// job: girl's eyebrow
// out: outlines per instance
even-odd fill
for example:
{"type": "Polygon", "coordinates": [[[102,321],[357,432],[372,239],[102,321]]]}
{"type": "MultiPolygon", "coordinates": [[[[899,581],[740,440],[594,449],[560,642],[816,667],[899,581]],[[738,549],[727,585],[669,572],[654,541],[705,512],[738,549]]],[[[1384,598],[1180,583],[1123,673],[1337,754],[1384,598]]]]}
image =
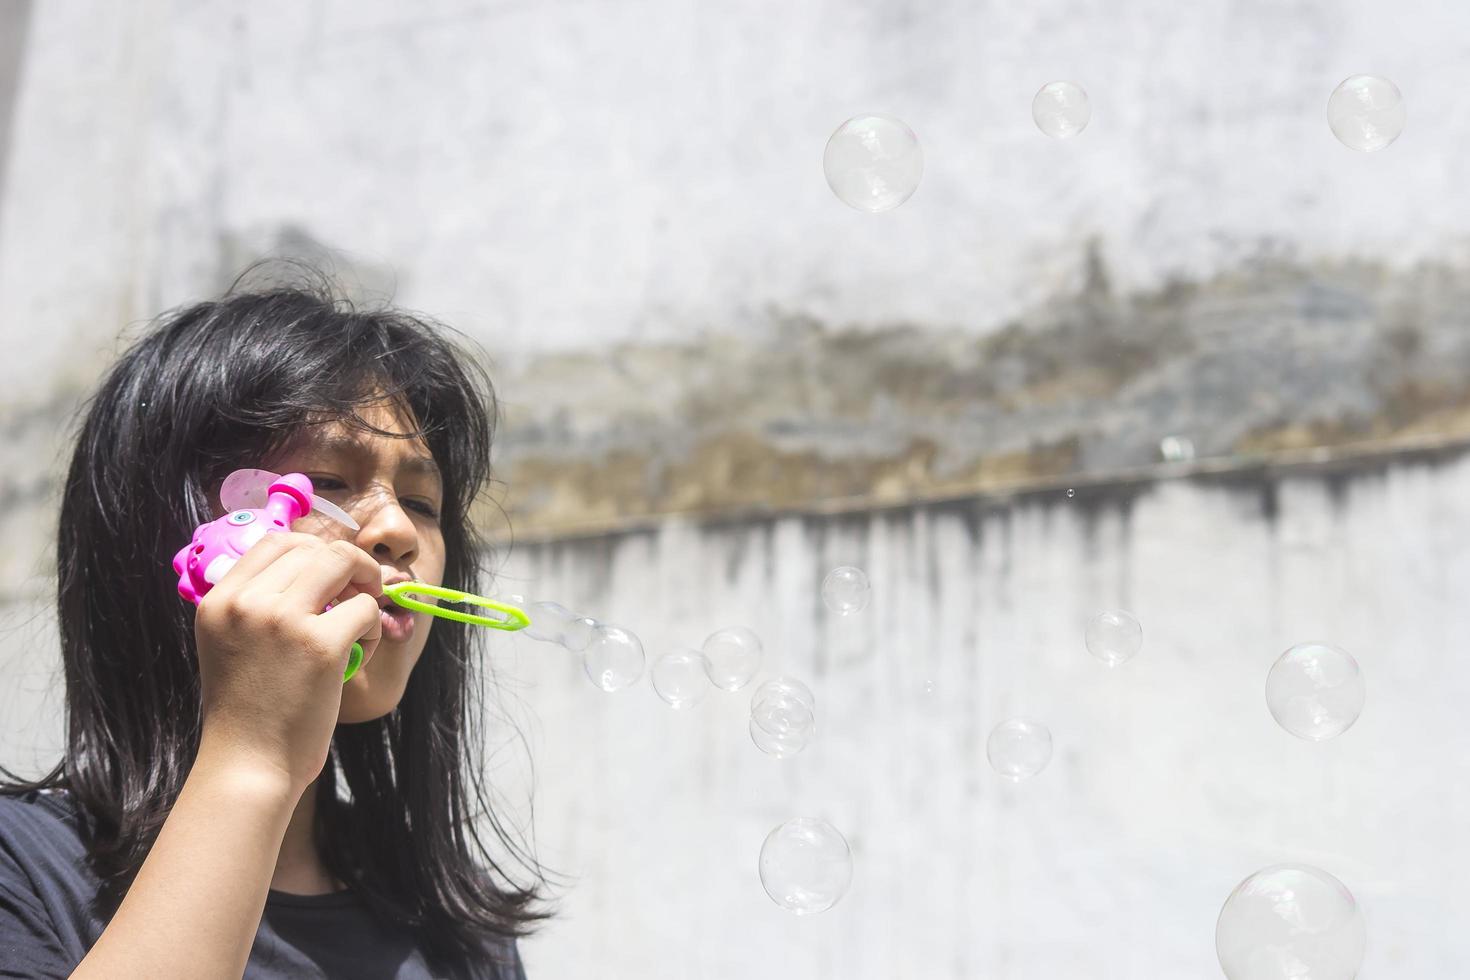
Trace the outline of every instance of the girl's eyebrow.
{"type": "Polygon", "coordinates": [[[429,477],[442,484],[442,476],[439,466],[431,456],[413,455],[403,460],[401,468],[412,473],[417,473],[429,477]]]}
{"type": "MultiPolygon", "coordinates": [[[[330,453],[339,453],[364,457],[372,455],[361,440],[342,433],[320,435],[312,441],[311,445],[318,450],[330,453]]],[[[442,484],[442,474],[439,466],[432,456],[416,454],[405,457],[400,464],[400,468],[412,474],[427,476],[442,484]]]]}

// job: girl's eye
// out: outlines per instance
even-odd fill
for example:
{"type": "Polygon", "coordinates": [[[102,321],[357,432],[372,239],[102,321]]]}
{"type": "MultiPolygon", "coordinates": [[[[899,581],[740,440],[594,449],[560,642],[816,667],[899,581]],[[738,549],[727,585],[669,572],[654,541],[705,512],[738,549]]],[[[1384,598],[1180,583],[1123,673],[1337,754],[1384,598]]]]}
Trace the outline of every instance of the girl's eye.
{"type": "MultiPolygon", "coordinates": [[[[312,481],[314,489],[323,493],[335,493],[348,489],[344,481],[336,478],[325,476],[308,476],[312,481]]],[[[419,498],[409,498],[400,501],[405,507],[416,511],[431,519],[437,519],[439,515],[438,509],[432,502],[419,498]]]]}

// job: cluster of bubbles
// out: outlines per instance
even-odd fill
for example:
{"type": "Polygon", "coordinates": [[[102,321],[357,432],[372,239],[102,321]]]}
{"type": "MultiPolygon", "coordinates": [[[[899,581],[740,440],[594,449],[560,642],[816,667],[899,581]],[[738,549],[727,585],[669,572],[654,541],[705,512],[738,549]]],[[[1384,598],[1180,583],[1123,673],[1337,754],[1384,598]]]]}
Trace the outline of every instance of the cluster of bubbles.
{"type": "Polygon", "coordinates": [[[629,688],[643,675],[646,659],[642,643],[634,633],[622,627],[579,616],[561,604],[553,601],[539,601],[526,606],[521,596],[508,596],[506,601],[525,608],[529,622],[523,633],[533,639],[557,644],[582,657],[584,670],[593,684],[609,694],[629,688]]]}
{"type": "MultiPolygon", "coordinates": [[[[1358,903],[1345,885],[1326,871],[1303,865],[1277,865],[1258,872],[1244,880],[1225,901],[1216,928],[1217,957],[1229,980],[1348,980],[1358,975],[1364,956],[1367,929],[1358,903]]],[[[1314,642],[1292,646],[1275,661],[1267,676],[1266,701],[1272,716],[1286,732],[1308,741],[1321,741],[1339,736],[1357,721],[1367,693],[1360,666],[1348,652],[1326,643],[1314,642]]],[[[1016,782],[1037,775],[1047,766],[1052,754],[1052,735],[1043,723],[1027,718],[1008,718],[990,732],[985,750],[992,769],[1016,782]]],[[[1143,631],[1138,619],[1122,609],[1108,609],[1095,615],[1087,624],[1084,641],[1089,652],[1109,668],[1131,661],[1142,649],[1143,631]]]]}
{"type": "Polygon", "coordinates": [[[759,858],[759,876],[764,889],[777,905],[798,915],[818,913],[830,909],[842,898],[851,883],[853,868],[851,850],[844,836],[828,822],[817,818],[799,817],[781,824],[770,832],[762,845],[759,858]]]}
{"type": "Polygon", "coordinates": [[[1216,925],[1216,952],[1228,980],[1351,980],[1358,975],[1366,950],[1366,927],[1358,904],[1344,884],[1326,872],[1310,866],[1289,864],[1266,868],[1246,878],[1226,899],[1216,925]]]}
{"type": "MultiPolygon", "coordinates": [[[[1049,728],[1042,722],[1028,718],[1010,718],[999,723],[991,731],[987,739],[986,752],[990,765],[999,775],[1016,782],[1038,775],[1049,764],[1053,751],[1053,740],[1049,728]]],[[[1142,647],[1142,626],[1132,614],[1120,609],[1109,609],[1097,614],[1088,622],[1085,633],[1085,645],[1091,654],[1109,667],[1121,665],[1136,656],[1142,647]]]]}
{"type": "Polygon", "coordinates": [[[759,687],[752,699],[749,731],[754,744],[762,751],[779,758],[790,757],[805,748],[815,732],[815,699],[809,687],[791,678],[782,677],[766,682],[759,687]]]}
{"type": "Polygon", "coordinates": [[[700,650],[680,649],[662,655],[655,663],[651,671],[651,680],[655,693],[674,709],[686,708],[700,701],[711,686],[729,692],[741,690],[758,674],[763,660],[763,645],[758,635],[748,628],[736,626],[719,629],[706,638],[700,650]]]}
{"type": "MultiPolygon", "coordinates": [[[[1364,920],[1352,893],[1332,875],[1308,866],[1280,865],[1250,875],[1226,900],[1217,923],[1217,957],[1229,980],[1351,979],[1361,964],[1365,942],[1364,920]]],[[[1271,667],[1265,688],[1271,715],[1289,734],[1319,742],[1344,733],[1358,718],[1365,702],[1365,685],[1357,661],[1345,651],[1325,643],[1303,643],[1288,649],[1271,667]]],[[[782,908],[801,916],[829,910],[845,895],[853,874],[852,852],[844,836],[825,820],[799,816],[771,830],[760,851],[759,876],[767,894],[782,908]]],[[[699,702],[711,687],[730,692],[742,690],[760,673],[764,646],[754,631],[738,626],[715,630],[699,649],[679,649],[659,657],[649,674],[655,693],[673,708],[682,709],[699,702]]],[[[577,615],[555,601],[530,604],[527,635],[582,654],[587,675],[605,692],[629,687],[643,674],[643,645],[629,630],[577,615]]],[[[754,745],[769,755],[784,759],[802,751],[816,734],[815,698],[809,687],[794,678],[779,677],[759,685],[751,699],[749,730],[754,745]]],[[[1015,716],[997,723],[987,737],[986,754],[992,769],[1015,783],[1041,774],[1053,756],[1053,737],[1044,722],[1015,716]]],[[[1116,607],[1097,613],[1087,623],[1084,640],[1090,654],[1111,669],[1131,661],[1142,649],[1143,629],[1135,615],[1116,607]]],[[[827,573],[820,588],[825,607],[844,617],[863,611],[871,602],[871,582],[863,570],[846,564],[827,573]]]]}
{"type": "MultiPolygon", "coordinates": [[[[801,916],[830,909],[847,892],[853,872],[851,851],[845,838],[827,821],[803,817],[787,821],[768,834],[759,854],[759,873],[764,889],[779,906],[801,916]]],[[[523,632],[530,638],[559,645],[582,656],[586,674],[602,691],[615,692],[633,685],[643,673],[644,653],[641,641],[631,631],[576,614],[560,603],[542,600],[527,605],[523,596],[509,595],[505,600],[525,609],[530,623],[523,632]]],[[[680,649],[660,656],[648,673],[656,695],[677,710],[699,702],[711,687],[732,692],[746,687],[759,673],[763,658],[763,643],[751,629],[737,626],[715,630],[698,650],[680,649]]],[[[806,685],[787,676],[764,682],[752,697],[749,728],[755,746],[779,759],[794,755],[806,746],[815,733],[815,697],[806,685]]],[[[861,570],[846,566],[832,572],[822,590],[846,614],[866,607],[869,584],[861,570]]]]}
{"type": "MultiPolygon", "coordinates": [[[[924,170],[923,152],[915,132],[900,119],[882,114],[854,116],[841,124],[828,140],[823,159],[825,177],[835,196],[854,209],[875,214],[893,209],[907,201],[916,191],[924,170]]],[[[1344,146],[1363,152],[1372,152],[1390,145],[1401,134],[1407,118],[1402,95],[1392,81],[1375,75],[1352,75],[1337,86],[1328,98],[1327,115],[1330,131],[1344,146]]],[[[1086,91],[1074,81],[1056,80],[1043,85],[1032,100],[1032,117],[1040,132],[1059,140],[1077,137],[1091,120],[1091,101],[1086,91]]]]}
{"type": "MultiPolygon", "coordinates": [[[[799,916],[827,911],[841,899],[849,887],[853,872],[852,854],[846,838],[830,823],[816,818],[798,817],[776,827],[765,839],[759,855],[759,876],[765,891],[777,905],[799,916]]],[[[759,749],[779,759],[801,752],[814,736],[816,726],[815,697],[806,685],[787,676],[763,682],[752,697],[749,729],[752,740],[759,749]]],[[[846,564],[830,571],[823,580],[820,591],[825,606],[844,617],[863,611],[871,602],[871,582],[864,571],[846,564]]]]}

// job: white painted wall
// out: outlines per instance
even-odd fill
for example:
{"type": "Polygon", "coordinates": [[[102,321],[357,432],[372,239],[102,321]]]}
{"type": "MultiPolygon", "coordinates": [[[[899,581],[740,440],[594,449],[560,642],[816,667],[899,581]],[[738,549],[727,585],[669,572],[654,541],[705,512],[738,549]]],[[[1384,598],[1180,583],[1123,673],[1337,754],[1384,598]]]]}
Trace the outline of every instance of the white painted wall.
{"type": "Polygon", "coordinates": [[[646,685],[612,696],[594,689],[565,650],[525,639],[501,642],[495,663],[517,688],[538,777],[536,826],[546,859],[578,878],[561,918],[525,946],[531,976],[633,978],[1120,980],[1215,977],[1214,922],[1224,898],[1246,874],[1284,860],[1316,864],[1342,878],[1364,904],[1371,937],[1364,979],[1464,976],[1470,968],[1461,880],[1469,866],[1470,773],[1464,708],[1470,700],[1470,548],[1470,456],[1435,464],[1405,462],[1339,479],[1297,473],[1278,480],[1276,518],[1264,514],[1265,483],[1179,479],[1143,487],[1131,501],[1037,496],[994,511],[963,503],[836,518],[785,518],[709,530],[670,522],[649,533],[515,550],[502,586],[556,599],[641,632],[651,658],[733,622],[751,624],[767,639],[767,671],[803,678],[817,694],[820,735],[804,754],[783,762],[760,754],[747,737],[749,693],[712,695],[685,715],[669,710],[646,685]],[[1285,647],[1314,638],[1341,644],[1360,660],[1370,692],[1361,721],[1337,741],[1309,745],[1278,729],[1264,703],[1265,674],[1285,647]],[[831,912],[802,920],[780,910],[763,894],[755,868],[764,834],[792,815],[823,815],[849,835],[857,866],[851,893],[831,912]],[[1057,746],[1051,767],[1035,780],[1011,786],[988,769],[983,744],[991,726],[1015,713],[1049,722],[1057,746]],[[1110,671],[1088,656],[1081,637],[1088,616],[1113,603],[1134,610],[1145,627],[1145,649],[1134,662],[1110,671]],[[816,590],[827,569],[849,561],[869,570],[875,605],[847,621],[824,614],[816,590]]]}
{"type": "MultiPolygon", "coordinates": [[[[1438,463],[1401,461],[1332,477],[1304,474],[1261,480],[1170,479],[1129,492],[1095,489],[1031,496],[1006,507],[967,502],[825,518],[789,517],[706,529],[678,522],[620,536],[516,548],[507,556],[499,590],[552,598],[640,633],[651,658],[729,624],[749,623],[766,639],[765,677],[788,672],[815,690],[820,734],[804,753],[784,762],[762,755],[747,738],[749,693],[710,695],[684,714],[668,709],[646,683],[613,696],[599,692],[562,648],[495,634],[490,653],[509,714],[528,738],[536,778],[534,825],[544,860],[575,878],[557,919],[524,946],[531,977],[914,980],[1122,980],[1214,977],[1213,924],[1226,894],[1251,871],[1282,861],[1312,862],[1341,877],[1364,904],[1371,940],[1364,980],[1470,972],[1462,880],[1470,866],[1470,736],[1463,721],[1470,694],[1470,454],[1438,463]],[[1357,656],[1368,682],[1367,710],[1337,741],[1308,745],[1279,730],[1264,705],[1265,674],[1282,649],[1310,638],[1336,642],[1357,656]],[[755,865],[764,834],[788,817],[825,816],[847,834],[856,858],[852,891],[828,914],[798,919],[779,909],[762,892],[755,865]],[[1046,720],[1057,746],[1051,767],[1033,781],[1011,786],[988,769],[983,742],[993,724],[1016,713],[1046,720]],[[1083,649],[1083,624],[1096,609],[1117,604],[1135,611],[1146,631],[1138,659],[1110,672],[1083,649]],[[821,576],[841,562],[864,566],[874,582],[874,605],[848,620],[827,615],[816,596],[821,576]]],[[[56,758],[61,720],[52,631],[43,614],[28,624],[10,604],[0,644],[0,760],[35,772],[56,758]]],[[[497,721],[488,766],[514,818],[528,818],[526,752],[497,721]]]]}
{"type": "Polygon", "coordinates": [[[1470,206],[1461,190],[1461,148],[1470,141],[1468,11],[1436,1],[1246,0],[1009,3],[804,0],[567,2],[288,0],[244,5],[218,0],[36,0],[14,132],[0,239],[0,325],[28,340],[0,365],[0,382],[15,395],[63,369],[90,370],[121,324],[213,291],[239,254],[222,243],[268,246],[286,225],[397,275],[401,300],[445,316],[495,346],[508,364],[529,353],[723,329],[764,330],[771,307],[836,323],[902,321],[983,329],[1079,280],[1084,242],[1094,236],[1123,288],[1209,276],[1266,247],[1308,260],[1358,255],[1396,265],[1466,259],[1470,206]],[[874,109],[907,118],[926,146],[926,180],[902,209],[879,218],[848,211],[828,192],[819,166],[826,137],[845,117],[874,109]],[[1325,125],[1326,96],[1344,76],[1366,70],[1395,79],[1410,106],[1406,135],[1385,153],[1360,155],[1337,145],[1325,125]],[[1029,118],[1030,97],[1044,81],[1076,78],[1091,92],[1095,116],[1084,136],[1064,144],[1040,136],[1029,118]]]}

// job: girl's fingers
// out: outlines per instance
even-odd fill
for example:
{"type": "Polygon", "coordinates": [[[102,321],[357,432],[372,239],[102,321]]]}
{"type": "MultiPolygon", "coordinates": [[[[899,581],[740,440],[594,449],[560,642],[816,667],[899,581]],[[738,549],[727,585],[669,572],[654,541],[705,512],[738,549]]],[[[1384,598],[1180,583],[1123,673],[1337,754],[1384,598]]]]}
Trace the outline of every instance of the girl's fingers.
{"type": "Polygon", "coordinates": [[[323,548],[318,548],[313,560],[296,568],[294,578],[279,590],[284,601],[299,609],[316,613],[345,594],[355,597],[359,594],[366,594],[376,607],[377,599],[382,593],[382,571],[375,559],[358,547],[345,541],[335,541],[323,548]]]}
{"type": "Polygon", "coordinates": [[[244,554],[217,583],[217,587],[236,588],[252,580],[283,556],[302,546],[309,535],[286,532],[266,533],[246,550],[244,554]]]}
{"type": "MultiPolygon", "coordinates": [[[[272,595],[285,593],[304,570],[322,561],[323,546],[318,540],[309,538],[288,543],[285,550],[279,551],[269,563],[257,568],[252,576],[239,582],[237,591],[272,595]]],[[[264,542],[259,542],[247,552],[247,558],[252,556],[256,548],[263,546],[264,542]]],[[[274,534],[267,537],[284,537],[284,534],[274,534]]],[[[241,564],[247,559],[241,558],[241,564]]]]}
{"type": "Polygon", "coordinates": [[[316,627],[325,641],[337,643],[343,654],[343,666],[346,667],[346,657],[354,641],[361,643],[364,655],[363,662],[364,666],[372,656],[381,638],[381,624],[380,609],[375,598],[365,593],[360,593],[335,605],[329,610],[316,617],[316,627]]]}

